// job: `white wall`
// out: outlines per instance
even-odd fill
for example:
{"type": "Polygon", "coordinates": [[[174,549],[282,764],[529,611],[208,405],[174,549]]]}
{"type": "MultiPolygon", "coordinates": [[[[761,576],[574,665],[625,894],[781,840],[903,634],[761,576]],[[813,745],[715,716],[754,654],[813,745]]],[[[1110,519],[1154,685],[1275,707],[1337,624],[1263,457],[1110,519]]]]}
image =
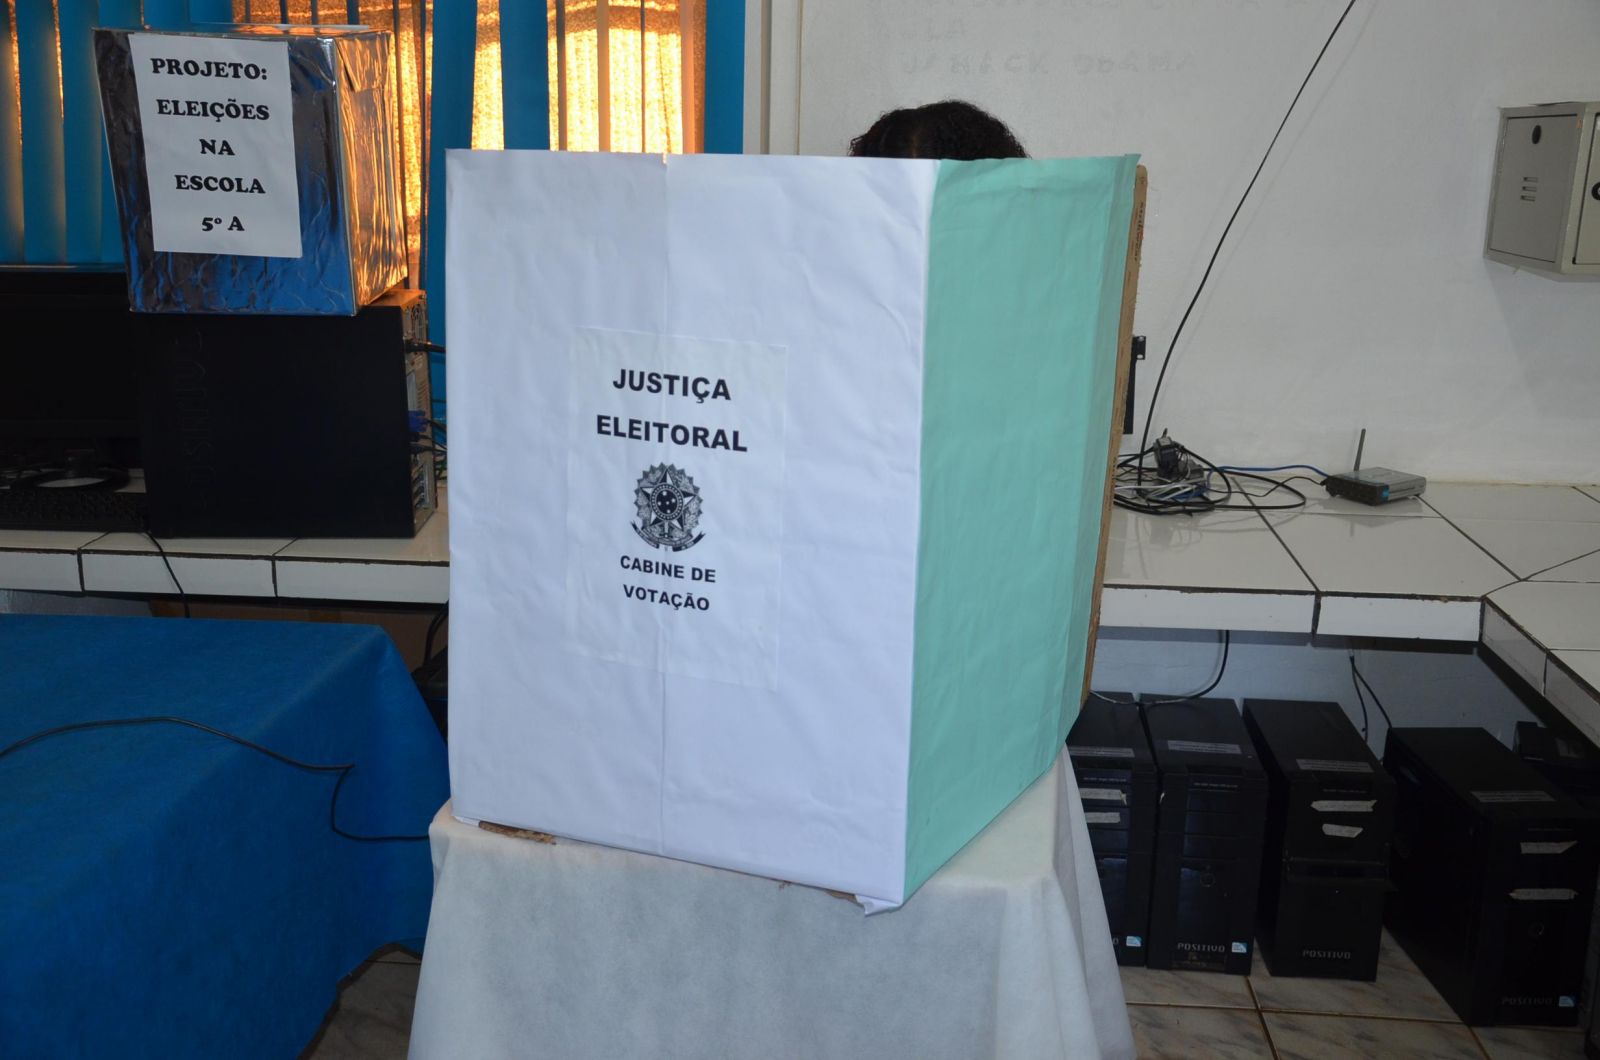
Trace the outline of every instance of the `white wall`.
{"type": "MultiPolygon", "coordinates": [[[[1367,462],[1453,479],[1593,482],[1600,476],[1594,445],[1600,399],[1600,283],[1563,283],[1513,271],[1480,255],[1499,106],[1600,97],[1600,3],[1595,0],[1357,0],[1243,212],[1174,358],[1154,421],[1218,463],[1310,462],[1335,471],[1349,466],[1357,427],[1370,427],[1367,462]]],[[[750,59],[766,62],[751,78],[749,127],[775,152],[837,154],[884,109],[950,96],[967,97],[1006,118],[1035,155],[1141,153],[1151,172],[1150,202],[1136,331],[1149,335],[1152,360],[1140,377],[1140,424],[1159,361],[1227,218],[1300,82],[1344,6],[1344,0],[749,0],[750,59]]]]}

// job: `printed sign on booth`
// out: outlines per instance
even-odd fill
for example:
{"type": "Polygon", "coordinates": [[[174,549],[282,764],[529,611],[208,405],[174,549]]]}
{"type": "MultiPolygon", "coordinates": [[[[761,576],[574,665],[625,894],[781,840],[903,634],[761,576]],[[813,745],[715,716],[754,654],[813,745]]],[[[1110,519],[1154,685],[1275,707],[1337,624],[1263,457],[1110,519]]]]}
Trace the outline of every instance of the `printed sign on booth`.
{"type": "Polygon", "coordinates": [[[130,33],[150,199],[153,248],[159,252],[298,258],[302,252],[287,42],[130,33]]]}
{"type": "Polygon", "coordinates": [[[778,649],[785,427],[785,352],[778,346],[581,328],[571,344],[567,531],[568,639],[571,648],[585,655],[672,674],[764,688],[774,687],[778,649]]]}

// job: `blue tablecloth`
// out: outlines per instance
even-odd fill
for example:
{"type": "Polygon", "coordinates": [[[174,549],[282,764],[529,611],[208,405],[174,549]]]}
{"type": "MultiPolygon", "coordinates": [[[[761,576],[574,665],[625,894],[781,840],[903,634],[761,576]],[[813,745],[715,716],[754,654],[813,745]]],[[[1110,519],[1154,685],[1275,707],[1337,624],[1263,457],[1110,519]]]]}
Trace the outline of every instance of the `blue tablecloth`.
{"type": "MultiPolygon", "coordinates": [[[[432,889],[426,842],[357,842],[333,834],[328,813],[337,774],[304,772],[216,736],[174,724],[66,732],[0,757],[0,1057],[293,1057],[307,1044],[335,996],[337,983],[379,945],[424,936],[432,889]]],[[[378,629],[337,625],[0,615],[0,749],[42,729],[92,719],[161,715],[190,718],[312,764],[355,763],[338,801],[338,826],[357,835],[421,835],[449,792],[443,744],[389,639],[378,629]]]]}

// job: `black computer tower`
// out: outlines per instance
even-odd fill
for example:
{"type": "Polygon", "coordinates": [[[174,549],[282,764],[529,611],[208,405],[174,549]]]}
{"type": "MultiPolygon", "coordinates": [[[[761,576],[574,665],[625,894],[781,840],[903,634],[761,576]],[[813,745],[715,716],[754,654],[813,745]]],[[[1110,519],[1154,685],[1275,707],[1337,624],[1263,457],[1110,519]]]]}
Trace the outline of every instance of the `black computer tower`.
{"type": "Polygon", "coordinates": [[[1120,965],[1144,965],[1154,851],[1157,793],[1156,771],[1138,708],[1127,694],[1097,693],[1085,703],[1066,743],[1083,805],[1115,954],[1120,965]]]}
{"type": "MultiPolygon", "coordinates": [[[[1530,721],[1516,723],[1513,749],[1557,788],[1591,810],[1600,810],[1600,755],[1584,737],[1573,731],[1558,731],[1530,721]]],[[[1600,979],[1600,915],[1592,914],[1578,1017],[1585,1028],[1585,1046],[1590,1055],[1600,1056],[1600,1005],[1596,1005],[1596,989],[1600,979]]]]}
{"type": "Polygon", "coordinates": [[[1256,932],[1262,953],[1272,975],[1373,980],[1376,976],[1388,875],[1388,850],[1393,824],[1394,784],[1337,703],[1246,699],[1242,716],[1265,769],[1268,783],[1268,809],[1256,932]]]}
{"type": "Polygon", "coordinates": [[[1383,763],[1396,781],[1396,818],[1391,864],[1396,889],[1386,913],[1390,931],[1453,1009],[1467,1024],[1575,1024],[1600,849],[1596,815],[1557,790],[1537,771],[1482,729],[1400,728],[1390,730],[1383,763]]]}
{"type": "Polygon", "coordinates": [[[1518,722],[1515,727],[1513,750],[1561,791],[1592,808],[1600,808],[1600,754],[1580,736],[1556,731],[1533,722],[1518,722]]]}
{"type": "Polygon", "coordinates": [[[1250,973],[1266,805],[1266,779],[1233,701],[1221,699],[1198,699],[1141,706],[1158,772],[1160,793],[1147,960],[1150,967],[1250,973]]]}
{"type": "Polygon", "coordinates": [[[134,359],[129,355],[130,319],[123,271],[56,266],[0,265],[0,468],[63,465],[69,450],[88,449],[96,464],[126,469],[139,466],[139,417],[134,359]]]}
{"type": "Polygon", "coordinates": [[[315,317],[153,314],[134,317],[140,339],[142,435],[151,529],[156,536],[271,537],[411,537],[435,507],[425,308],[421,292],[396,289],[350,317],[315,317]]]}

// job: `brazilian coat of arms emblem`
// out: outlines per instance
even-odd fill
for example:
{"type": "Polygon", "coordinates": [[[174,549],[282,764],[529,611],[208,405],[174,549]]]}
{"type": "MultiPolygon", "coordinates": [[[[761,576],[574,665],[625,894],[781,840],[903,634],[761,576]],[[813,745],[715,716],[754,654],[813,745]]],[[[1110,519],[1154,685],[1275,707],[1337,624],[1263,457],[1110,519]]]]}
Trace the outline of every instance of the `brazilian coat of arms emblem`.
{"type": "Polygon", "coordinates": [[[676,552],[685,550],[696,544],[705,536],[696,532],[702,504],[701,492],[687,473],[670,464],[657,464],[646,469],[637,482],[634,495],[637,519],[633,526],[637,534],[651,546],[676,552]]]}

